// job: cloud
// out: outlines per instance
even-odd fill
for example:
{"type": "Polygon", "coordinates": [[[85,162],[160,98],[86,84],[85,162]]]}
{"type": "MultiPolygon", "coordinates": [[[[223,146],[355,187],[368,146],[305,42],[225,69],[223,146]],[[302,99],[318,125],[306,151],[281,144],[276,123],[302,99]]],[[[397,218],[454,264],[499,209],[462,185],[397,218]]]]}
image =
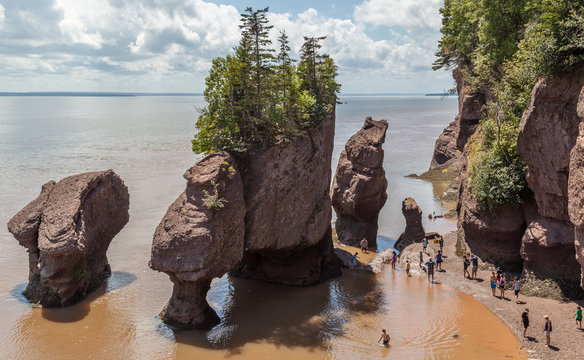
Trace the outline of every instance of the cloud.
{"type": "Polygon", "coordinates": [[[426,27],[438,30],[441,25],[441,17],[437,16],[440,8],[443,4],[444,0],[365,0],[363,3],[355,7],[354,16],[355,20],[360,23],[368,23],[377,26],[393,27],[397,26],[406,28],[413,27],[426,27]]]}
{"type": "MultiPolygon", "coordinates": [[[[39,83],[43,86],[73,86],[80,90],[104,89],[110,91],[202,91],[212,58],[228,54],[240,39],[239,12],[234,6],[216,4],[201,0],[0,0],[0,91],[19,91],[36,90],[39,83]]],[[[438,12],[439,0],[384,1],[378,0],[366,0],[354,9],[354,19],[340,19],[326,15],[327,5],[322,12],[310,8],[300,13],[268,13],[273,28],[271,35],[275,43],[280,30],[287,30],[293,50],[298,52],[305,36],[328,36],[323,43],[323,51],[331,55],[339,66],[340,80],[351,85],[345,91],[358,91],[358,80],[384,87],[393,79],[419,78],[421,73],[429,81],[435,81],[443,76],[431,73],[430,69],[439,34],[436,28],[440,18],[438,12]]],[[[45,90],[67,90],[52,87],[45,90]]]]}

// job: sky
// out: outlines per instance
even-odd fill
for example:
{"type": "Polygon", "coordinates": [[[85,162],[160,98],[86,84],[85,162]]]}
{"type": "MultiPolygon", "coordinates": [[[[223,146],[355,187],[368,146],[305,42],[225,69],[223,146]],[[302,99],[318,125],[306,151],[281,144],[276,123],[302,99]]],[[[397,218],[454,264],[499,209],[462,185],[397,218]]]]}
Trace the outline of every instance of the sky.
{"type": "Polygon", "coordinates": [[[431,67],[440,37],[441,18],[439,12],[444,0],[363,0],[359,1],[299,0],[286,1],[228,0],[0,0],[0,92],[75,91],[136,92],[202,92],[212,59],[229,54],[240,39],[239,26],[240,15],[248,6],[258,10],[269,6],[268,17],[273,28],[271,32],[274,42],[280,31],[285,30],[295,53],[300,49],[304,36],[326,36],[322,50],[333,58],[339,67],[338,82],[342,83],[342,93],[417,93],[440,92],[452,87],[453,81],[449,71],[433,71],[431,67]]]}

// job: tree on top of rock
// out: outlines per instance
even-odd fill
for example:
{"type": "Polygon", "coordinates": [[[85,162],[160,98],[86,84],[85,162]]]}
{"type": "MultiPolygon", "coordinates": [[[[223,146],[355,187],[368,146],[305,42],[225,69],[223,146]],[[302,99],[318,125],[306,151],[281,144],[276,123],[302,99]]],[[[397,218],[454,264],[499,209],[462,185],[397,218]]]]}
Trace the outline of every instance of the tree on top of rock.
{"type": "Polygon", "coordinates": [[[337,73],[337,67],[331,58],[319,52],[321,45],[318,43],[326,37],[306,37],[301,53],[301,61],[297,66],[291,57],[288,36],[283,31],[278,39],[280,51],[274,56],[275,50],[270,47],[269,31],[273,27],[268,24],[267,16],[268,8],[255,11],[251,8],[247,8],[245,13],[241,15],[241,27],[242,35],[239,43],[234,49],[234,54],[214,59],[206,81],[206,87],[204,94],[207,105],[202,109],[196,124],[198,130],[192,142],[194,153],[208,153],[217,151],[244,152],[253,147],[268,146],[292,137],[317,125],[333,112],[340,86],[335,80],[337,73]]]}

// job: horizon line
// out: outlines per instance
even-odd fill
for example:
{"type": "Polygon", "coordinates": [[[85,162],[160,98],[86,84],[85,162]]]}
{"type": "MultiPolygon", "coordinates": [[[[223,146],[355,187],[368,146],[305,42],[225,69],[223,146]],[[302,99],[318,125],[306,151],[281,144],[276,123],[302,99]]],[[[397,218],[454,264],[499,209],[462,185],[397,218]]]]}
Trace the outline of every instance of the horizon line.
{"type": "MultiPolygon", "coordinates": [[[[136,97],[159,96],[203,96],[203,93],[193,92],[110,92],[106,91],[102,92],[82,91],[37,91],[33,92],[0,92],[0,96],[10,97],[11,96],[59,96],[94,97],[136,97]]],[[[441,92],[421,93],[413,93],[343,93],[339,94],[339,97],[346,96],[447,96],[456,95],[441,92]]]]}

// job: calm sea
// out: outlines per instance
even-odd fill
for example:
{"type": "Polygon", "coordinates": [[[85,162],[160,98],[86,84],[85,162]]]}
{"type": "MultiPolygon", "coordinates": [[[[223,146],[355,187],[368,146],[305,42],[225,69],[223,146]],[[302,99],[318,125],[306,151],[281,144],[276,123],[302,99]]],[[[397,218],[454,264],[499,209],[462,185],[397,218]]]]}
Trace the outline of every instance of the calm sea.
{"type": "MultiPolygon", "coordinates": [[[[183,173],[198,160],[190,146],[198,109],[204,105],[202,97],[0,97],[0,225],[0,303],[3,319],[0,329],[0,357],[36,359],[118,358],[161,359],[200,356],[207,358],[241,354],[263,358],[294,358],[310,356],[321,358],[346,358],[377,354],[363,348],[363,344],[351,337],[346,325],[352,323],[379,324],[393,296],[383,290],[400,282],[353,275],[307,289],[291,288],[224,277],[215,281],[208,299],[223,319],[222,325],[207,333],[174,333],[163,325],[156,316],[170,296],[172,286],[166,275],[151,271],[147,266],[153,232],[168,207],[185,188],[183,173]],[[114,169],[126,183],[130,192],[130,221],[112,242],[108,255],[114,273],[108,283],[87,301],[67,309],[32,309],[19,294],[27,284],[28,258],[25,251],[8,232],[5,225],[14,214],[38,195],[42,184],[81,172],[109,169],[114,169]],[[374,299],[374,307],[354,310],[360,317],[351,318],[352,306],[370,294],[374,299]],[[250,291],[261,295],[265,302],[257,308],[257,298],[250,291]],[[372,312],[376,317],[368,320],[372,312]]],[[[400,203],[407,196],[414,197],[425,214],[444,211],[434,196],[432,184],[404,176],[428,170],[435,140],[457,111],[457,98],[413,96],[341,96],[343,103],[337,107],[336,139],[333,160],[333,174],[341,150],[350,136],[359,130],[366,116],[389,121],[384,163],[388,179],[388,200],[378,220],[381,247],[391,247],[405,226],[400,203]]],[[[445,220],[430,221],[423,215],[425,230],[445,232],[454,228],[454,224],[445,220]]],[[[431,341],[411,349],[423,358],[429,349],[447,351],[454,345],[447,342],[432,349],[431,341]]],[[[449,289],[442,294],[456,306],[462,295],[449,289]]],[[[372,337],[378,336],[377,325],[371,325],[372,337]]],[[[446,337],[452,329],[443,329],[446,337]]],[[[406,314],[414,309],[401,309],[406,314]]]]}

